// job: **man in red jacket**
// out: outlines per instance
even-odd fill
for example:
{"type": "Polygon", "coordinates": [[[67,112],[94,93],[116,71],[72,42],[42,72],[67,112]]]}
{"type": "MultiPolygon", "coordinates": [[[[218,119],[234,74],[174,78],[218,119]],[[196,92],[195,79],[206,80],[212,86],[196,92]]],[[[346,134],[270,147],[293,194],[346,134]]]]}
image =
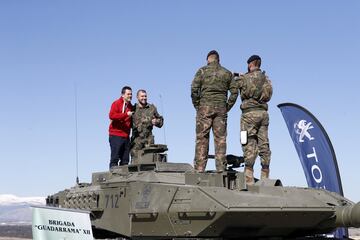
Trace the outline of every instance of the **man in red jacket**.
{"type": "Polygon", "coordinates": [[[125,85],[122,89],[120,98],[112,103],[109,115],[110,120],[109,133],[109,139],[111,151],[110,170],[113,166],[117,166],[120,159],[120,165],[125,165],[129,163],[129,156],[130,144],[129,137],[131,126],[131,117],[133,113],[133,106],[131,105],[132,93],[132,89],[125,85]]]}

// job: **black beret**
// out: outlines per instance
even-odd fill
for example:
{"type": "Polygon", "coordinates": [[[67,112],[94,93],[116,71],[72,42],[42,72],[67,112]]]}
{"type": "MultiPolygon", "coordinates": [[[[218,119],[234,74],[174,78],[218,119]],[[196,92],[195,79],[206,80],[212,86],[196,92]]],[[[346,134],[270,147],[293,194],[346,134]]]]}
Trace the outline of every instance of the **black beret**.
{"type": "Polygon", "coordinates": [[[256,55],[252,55],[247,61],[247,65],[248,64],[256,60],[260,60],[261,62],[261,60],[260,56],[256,55]]]}
{"type": "Polygon", "coordinates": [[[217,55],[217,58],[219,58],[219,55],[217,51],[215,50],[210,51],[207,55],[207,59],[206,57],[207,60],[209,56],[212,55],[217,55]]]}

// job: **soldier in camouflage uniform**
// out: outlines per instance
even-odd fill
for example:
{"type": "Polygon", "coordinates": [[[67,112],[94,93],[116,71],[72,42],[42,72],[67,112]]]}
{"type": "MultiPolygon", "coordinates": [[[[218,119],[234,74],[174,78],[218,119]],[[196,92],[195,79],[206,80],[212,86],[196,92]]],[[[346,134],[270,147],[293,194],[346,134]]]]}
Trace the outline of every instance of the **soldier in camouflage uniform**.
{"type": "Polygon", "coordinates": [[[248,59],[248,73],[239,76],[235,81],[240,91],[241,98],[242,102],[241,107],[242,112],[241,121],[241,131],[246,131],[245,134],[247,141],[241,140],[245,163],[245,171],[246,181],[248,185],[254,184],[253,167],[258,154],[260,156],[262,169],[261,170],[261,179],[268,178],[269,176],[269,168],[271,153],[269,145],[268,133],[269,119],[267,102],[271,99],[272,93],[272,86],[271,82],[265,74],[260,68],[261,64],[261,57],[254,55],[248,59]]]}
{"type": "Polygon", "coordinates": [[[152,104],[147,103],[147,91],[140,89],[142,90],[138,90],[137,95],[138,103],[134,105],[134,113],[132,117],[132,128],[131,147],[131,151],[132,163],[137,163],[139,151],[143,149],[144,147],[154,143],[154,137],[152,133],[153,126],[161,128],[163,124],[163,117],[159,115],[155,106],[152,104]]]}
{"type": "Polygon", "coordinates": [[[232,73],[220,65],[219,60],[219,55],[215,50],[208,52],[207,59],[207,65],[199,69],[196,74],[191,86],[191,94],[192,102],[197,112],[196,119],[196,142],[194,164],[195,169],[200,172],[204,171],[207,163],[209,146],[209,136],[210,130],[212,127],[214,138],[215,150],[216,168],[219,172],[224,171],[226,166],[226,147],[227,125],[227,113],[235,103],[238,94],[238,90],[236,87],[232,78],[232,73]],[[230,90],[231,94],[228,100],[228,92],[230,90]]]}

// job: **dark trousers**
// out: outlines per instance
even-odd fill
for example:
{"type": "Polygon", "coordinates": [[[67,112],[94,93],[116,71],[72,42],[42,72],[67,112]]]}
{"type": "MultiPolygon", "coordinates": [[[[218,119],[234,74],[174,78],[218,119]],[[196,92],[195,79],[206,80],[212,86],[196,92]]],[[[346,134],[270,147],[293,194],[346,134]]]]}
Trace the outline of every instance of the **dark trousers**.
{"type": "Polygon", "coordinates": [[[114,166],[118,166],[118,165],[120,159],[120,163],[119,165],[125,165],[129,163],[129,158],[130,142],[128,138],[124,138],[119,136],[111,135],[109,136],[109,140],[111,151],[111,156],[109,168],[113,167],[114,166]]]}

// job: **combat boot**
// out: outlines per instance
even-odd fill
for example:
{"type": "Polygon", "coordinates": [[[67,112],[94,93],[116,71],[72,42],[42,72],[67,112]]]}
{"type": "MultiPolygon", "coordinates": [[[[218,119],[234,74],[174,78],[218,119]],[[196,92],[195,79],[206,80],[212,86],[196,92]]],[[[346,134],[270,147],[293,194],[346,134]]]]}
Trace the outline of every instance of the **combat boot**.
{"type": "Polygon", "coordinates": [[[206,164],[206,160],[199,160],[195,158],[194,161],[194,168],[196,172],[201,173],[205,172],[206,164]]]}
{"type": "Polygon", "coordinates": [[[205,167],[198,165],[195,166],[195,171],[199,173],[203,173],[205,171],[205,167]]]}
{"type": "Polygon", "coordinates": [[[245,172],[246,184],[249,185],[254,185],[254,179],[253,172],[254,172],[252,168],[248,167],[245,167],[245,172]]]}
{"type": "Polygon", "coordinates": [[[261,169],[261,179],[260,177],[261,180],[266,179],[270,178],[269,177],[269,169],[268,168],[266,169],[261,169]]]}
{"type": "Polygon", "coordinates": [[[204,173],[204,169],[202,168],[197,168],[196,171],[198,173],[204,173]]]}
{"type": "Polygon", "coordinates": [[[225,171],[225,166],[227,166],[223,163],[218,161],[216,161],[216,171],[219,173],[221,173],[225,171]]]}

